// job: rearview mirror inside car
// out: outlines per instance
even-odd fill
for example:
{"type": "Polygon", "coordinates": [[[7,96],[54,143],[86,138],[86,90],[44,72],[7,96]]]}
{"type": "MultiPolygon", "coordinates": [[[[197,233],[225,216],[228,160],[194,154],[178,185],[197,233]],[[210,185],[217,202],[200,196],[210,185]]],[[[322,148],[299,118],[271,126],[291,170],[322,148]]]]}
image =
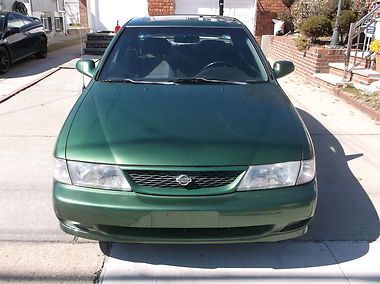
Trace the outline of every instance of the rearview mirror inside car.
{"type": "Polygon", "coordinates": [[[293,72],[295,68],[293,62],[289,61],[276,61],[273,66],[273,71],[276,78],[280,78],[285,76],[293,72]]]}
{"type": "Polygon", "coordinates": [[[89,77],[93,77],[93,74],[94,76],[96,70],[95,63],[93,60],[89,59],[80,59],[76,64],[76,69],[81,73],[89,77]]]}

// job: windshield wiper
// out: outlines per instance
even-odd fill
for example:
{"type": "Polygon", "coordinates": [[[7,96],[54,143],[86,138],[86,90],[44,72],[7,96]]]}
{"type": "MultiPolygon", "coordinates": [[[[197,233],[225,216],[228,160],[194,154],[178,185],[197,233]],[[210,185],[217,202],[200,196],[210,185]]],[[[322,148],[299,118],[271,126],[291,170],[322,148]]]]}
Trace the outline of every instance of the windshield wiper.
{"type": "Polygon", "coordinates": [[[216,79],[209,79],[201,77],[196,77],[194,78],[180,78],[167,81],[167,82],[171,82],[179,84],[185,84],[200,83],[211,84],[209,83],[216,84],[229,84],[246,85],[246,82],[239,81],[235,81],[216,79]]]}
{"type": "Polygon", "coordinates": [[[104,80],[101,80],[101,82],[114,83],[123,83],[140,84],[174,84],[174,82],[164,81],[144,81],[140,80],[126,79],[108,79],[104,80]]]}

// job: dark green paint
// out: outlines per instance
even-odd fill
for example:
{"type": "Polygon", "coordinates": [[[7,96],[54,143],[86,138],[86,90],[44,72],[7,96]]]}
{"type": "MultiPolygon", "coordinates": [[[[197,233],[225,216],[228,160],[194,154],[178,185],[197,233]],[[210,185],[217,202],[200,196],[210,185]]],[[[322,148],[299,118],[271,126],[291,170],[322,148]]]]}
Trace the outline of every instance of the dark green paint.
{"type": "Polygon", "coordinates": [[[289,74],[294,71],[295,67],[292,61],[276,61],[273,66],[273,71],[276,78],[280,78],[285,76],[289,74]]]}
{"type": "Polygon", "coordinates": [[[302,235],[306,231],[305,227],[288,234],[283,234],[279,232],[288,224],[310,218],[315,212],[317,188],[316,181],[300,186],[276,189],[245,192],[238,192],[224,195],[183,197],[146,195],[133,192],[122,192],[72,187],[55,182],[54,187],[54,207],[57,215],[62,221],[61,225],[65,231],[78,236],[100,240],[106,240],[130,242],[146,242],[193,243],[197,242],[208,243],[256,241],[274,241],[302,235]],[[238,229],[234,236],[220,235],[216,238],[208,236],[207,233],[180,239],[173,237],[164,237],[159,234],[152,233],[138,238],[126,235],[113,234],[105,234],[98,226],[104,224],[119,227],[121,232],[123,228],[196,228],[203,227],[212,228],[242,228],[240,234],[238,229]],[[243,236],[244,227],[270,225],[271,229],[263,234],[243,236]],[[90,228],[91,232],[84,229],[75,231],[64,225],[73,221],[80,223],[82,228],[90,228]]]}
{"type": "MultiPolygon", "coordinates": [[[[172,170],[194,171],[209,170],[240,170],[244,172],[251,165],[311,159],[314,155],[313,145],[309,134],[299,115],[275,79],[291,71],[291,63],[280,63],[271,68],[260,50],[258,54],[263,62],[270,78],[269,82],[245,85],[176,85],[105,83],[96,81],[97,74],[121,33],[117,33],[95,71],[91,62],[77,68],[94,78],[75,104],[66,121],[58,138],[54,156],[73,160],[120,165],[121,169],[172,170]]],[[[308,221],[314,214],[317,197],[317,180],[300,186],[245,192],[235,192],[243,173],[229,186],[211,189],[188,190],[156,189],[140,187],[132,184],[134,192],[125,192],[86,188],[54,183],[53,201],[55,212],[60,221],[61,228],[67,233],[86,238],[108,241],[157,243],[210,243],[264,241],[276,241],[300,236],[307,231],[308,221]],[[180,237],[175,233],[168,236],[164,228],[201,228],[206,228],[202,233],[180,237]],[[287,225],[306,220],[302,226],[286,232],[281,232],[287,225]],[[233,228],[232,232],[214,235],[219,228],[233,228]],[[101,225],[116,226],[114,230],[105,232],[101,225]],[[250,230],[250,226],[263,226],[267,229],[254,229],[250,230]],[[136,234],[136,228],[147,229],[136,234]],[[153,232],[148,228],[159,228],[153,232]],[[72,225],[79,222],[78,227],[72,225]]],[[[191,20],[184,17],[150,17],[133,19],[124,26],[183,26],[244,28],[243,24],[228,18],[213,17],[214,21],[192,15],[191,20]]],[[[255,47],[259,49],[252,37],[255,47]]]]}
{"type": "Polygon", "coordinates": [[[82,104],[72,125],[67,142],[66,158],[72,160],[124,165],[193,166],[243,166],[302,160],[301,144],[292,107],[278,91],[278,86],[274,83],[263,83],[248,85],[174,85],[142,84],[136,85],[120,83],[116,84],[95,82],[82,104]]]}
{"type": "Polygon", "coordinates": [[[80,96],[70,112],[63,125],[55,145],[54,156],[58,158],[65,159],[66,157],[66,147],[68,135],[73,121],[78,110],[83,100],[86,96],[88,92],[91,88],[93,84],[93,80],[90,83],[80,96]]]}
{"type": "Polygon", "coordinates": [[[89,59],[80,59],[76,64],[76,69],[81,73],[91,78],[93,77],[96,71],[95,64],[95,63],[93,60],[89,59]]]}

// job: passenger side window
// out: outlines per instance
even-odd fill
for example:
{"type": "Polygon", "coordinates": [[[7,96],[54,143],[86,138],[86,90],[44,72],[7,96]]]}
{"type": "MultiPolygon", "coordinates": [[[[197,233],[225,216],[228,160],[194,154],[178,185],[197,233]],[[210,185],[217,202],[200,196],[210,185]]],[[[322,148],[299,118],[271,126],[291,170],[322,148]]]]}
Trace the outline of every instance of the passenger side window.
{"type": "Polygon", "coordinates": [[[15,14],[9,14],[7,23],[7,27],[10,28],[16,27],[17,28],[22,28],[24,26],[24,22],[23,22],[22,18],[15,14]]]}

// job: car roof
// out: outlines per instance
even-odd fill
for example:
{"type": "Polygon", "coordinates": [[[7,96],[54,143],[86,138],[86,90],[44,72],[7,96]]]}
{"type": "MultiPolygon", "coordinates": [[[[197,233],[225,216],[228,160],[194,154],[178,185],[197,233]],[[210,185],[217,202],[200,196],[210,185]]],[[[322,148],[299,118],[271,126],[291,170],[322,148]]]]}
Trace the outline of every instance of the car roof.
{"type": "Polygon", "coordinates": [[[211,15],[177,15],[173,16],[155,16],[137,17],[132,19],[128,22],[126,24],[127,27],[134,26],[151,26],[166,27],[170,26],[177,27],[223,27],[230,28],[232,27],[237,28],[242,28],[244,25],[240,21],[236,19],[231,17],[211,15]]]}
{"type": "Polygon", "coordinates": [[[25,15],[21,13],[13,11],[6,10],[2,10],[1,9],[0,14],[4,15],[11,14],[11,13],[24,16],[29,17],[28,15],[25,15]]]}

